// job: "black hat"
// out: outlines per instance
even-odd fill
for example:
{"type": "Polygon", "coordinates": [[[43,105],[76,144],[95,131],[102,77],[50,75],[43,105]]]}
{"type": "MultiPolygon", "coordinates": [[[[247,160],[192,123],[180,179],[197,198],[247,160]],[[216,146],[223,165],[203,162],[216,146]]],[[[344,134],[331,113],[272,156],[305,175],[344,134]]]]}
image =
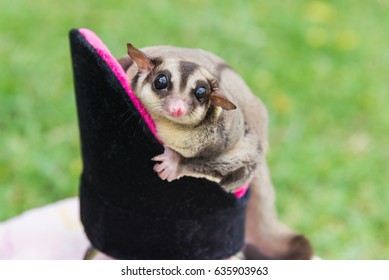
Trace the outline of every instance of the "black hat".
{"type": "Polygon", "coordinates": [[[81,220],[88,238],[95,248],[112,257],[119,259],[223,259],[232,256],[243,247],[244,235],[245,211],[248,193],[239,198],[234,194],[225,192],[218,184],[202,179],[185,177],[169,183],[160,179],[153,169],[151,158],[163,152],[163,147],[159,140],[152,120],[132,92],[127,82],[124,70],[97,36],[87,29],[75,29],[70,31],[70,40],[83,163],[83,171],[80,181],[80,202],[81,220]]]}

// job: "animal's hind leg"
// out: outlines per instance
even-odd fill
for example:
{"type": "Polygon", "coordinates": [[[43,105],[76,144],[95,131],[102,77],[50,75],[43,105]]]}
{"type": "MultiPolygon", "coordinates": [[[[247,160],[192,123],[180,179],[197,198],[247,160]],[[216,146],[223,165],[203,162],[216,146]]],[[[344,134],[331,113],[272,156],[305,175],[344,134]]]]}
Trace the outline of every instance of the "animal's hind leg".
{"type": "Polygon", "coordinates": [[[279,221],[277,215],[275,205],[275,192],[271,182],[270,175],[265,161],[263,162],[252,181],[250,187],[251,195],[247,207],[246,230],[246,247],[245,252],[247,258],[258,259],[310,259],[312,256],[312,248],[308,240],[302,235],[294,232],[279,221]]]}

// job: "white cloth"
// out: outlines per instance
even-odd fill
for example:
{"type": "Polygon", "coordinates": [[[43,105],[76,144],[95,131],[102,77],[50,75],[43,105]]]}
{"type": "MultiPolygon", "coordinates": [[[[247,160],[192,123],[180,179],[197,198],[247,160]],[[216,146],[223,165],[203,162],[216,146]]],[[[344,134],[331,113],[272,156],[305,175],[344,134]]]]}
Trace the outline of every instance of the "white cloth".
{"type": "MultiPolygon", "coordinates": [[[[58,260],[69,259],[82,259],[89,245],[89,242],[84,233],[83,228],[79,219],[79,202],[78,198],[69,198],[41,207],[27,211],[20,215],[4,222],[0,223],[0,259],[18,259],[29,260],[36,259],[45,260],[54,259],[58,260]]],[[[107,258],[101,254],[96,258],[101,259],[107,258]]]]}

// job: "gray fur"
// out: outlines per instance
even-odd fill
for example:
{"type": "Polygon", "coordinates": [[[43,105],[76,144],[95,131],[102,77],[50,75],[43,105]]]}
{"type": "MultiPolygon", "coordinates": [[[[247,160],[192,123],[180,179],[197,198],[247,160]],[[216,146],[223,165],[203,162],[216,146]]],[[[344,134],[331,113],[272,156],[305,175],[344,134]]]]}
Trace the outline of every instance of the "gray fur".
{"type": "MultiPolygon", "coordinates": [[[[247,213],[246,240],[257,247],[263,255],[270,259],[290,258],[311,258],[312,250],[308,241],[279,222],[276,215],[274,189],[271,182],[265,158],[268,147],[268,116],[266,108],[262,102],[253,94],[240,76],[220,58],[211,53],[196,49],[188,49],[168,46],[145,47],[141,50],[152,61],[154,57],[160,59],[159,63],[150,74],[138,73],[135,63],[129,66],[127,74],[129,80],[136,84],[132,85],[135,93],[148,110],[155,121],[159,136],[167,148],[176,151],[167,153],[176,159],[178,165],[175,169],[176,178],[184,176],[204,177],[217,182],[227,191],[233,191],[249,182],[251,189],[251,197],[249,201],[247,213]],[[206,81],[209,85],[210,89],[219,91],[230,101],[236,105],[236,110],[227,111],[211,104],[209,100],[203,104],[197,103],[193,96],[192,78],[206,81]],[[183,97],[189,105],[190,110],[198,110],[192,121],[181,121],[164,116],[163,106],[167,95],[183,97]],[[152,86],[148,86],[157,72],[165,68],[169,68],[172,77],[173,89],[167,91],[166,96],[162,96],[152,92],[152,86]],[[143,87],[138,87],[141,82],[143,87]]],[[[163,159],[165,155],[159,155],[156,160],[163,159]]],[[[156,171],[163,169],[157,164],[156,171]]]]}
{"type": "Polygon", "coordinates": [[[198,66],[196,63],[185,61],[180,61],[179,64],[179,69],[181,77],[180,78],[180,90],[183,91],[184,91],[187,85],[187,81],[189,76],[199,68],[199,64],[198,66]]]}

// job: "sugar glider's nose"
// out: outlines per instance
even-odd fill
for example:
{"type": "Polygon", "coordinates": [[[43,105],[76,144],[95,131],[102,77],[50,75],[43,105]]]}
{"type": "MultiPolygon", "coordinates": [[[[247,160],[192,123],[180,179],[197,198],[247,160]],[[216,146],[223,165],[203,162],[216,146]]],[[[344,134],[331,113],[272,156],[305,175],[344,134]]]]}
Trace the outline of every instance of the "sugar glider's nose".
{"type": "Polygon", "coordinates": [[[187,103],[183,100],[178,98],[175,98],[170,100],[169,101],[167,105],[168,105],[168,112],[171,116],[176,117],[181,117],[185,115],[188,111],[188,107],[187,103]]]}

